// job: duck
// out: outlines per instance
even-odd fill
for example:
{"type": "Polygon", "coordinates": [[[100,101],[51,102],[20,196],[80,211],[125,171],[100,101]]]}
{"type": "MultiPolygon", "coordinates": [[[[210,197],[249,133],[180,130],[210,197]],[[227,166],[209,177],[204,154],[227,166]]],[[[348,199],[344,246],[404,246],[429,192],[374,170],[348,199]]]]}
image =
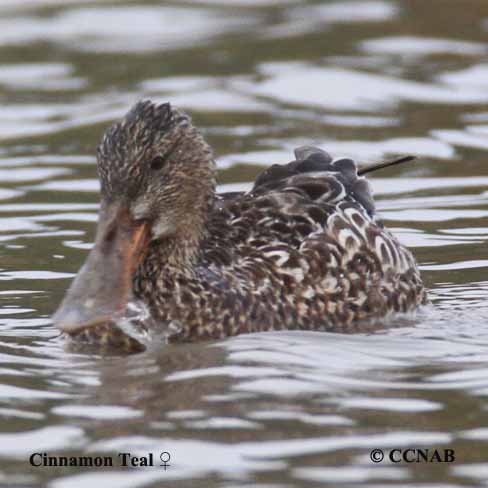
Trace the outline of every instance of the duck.
{"type": "Polygon", "coordinates": [[[157,331],[167,343],[219,339],[244,333],[283,330],[304,330],[348,333],[361,330],[364,325],[383,323],[396,314],[413,313],[428,299],[414,255],[386,228],[377,213],[370,185],[364,174],[374,168],[359,170],[356,162],[349,158],[334,159],[324,150],[311,146],[297,147],[294,160],[287,164],[275,164],[259,174],[250,191],[216,193],[216,165],[213,151],[187,114],[166,103],[143,100],[135,104],[125,116],[106,131],[97,149],[97,166],[101,198],[95,243],[53,317],[54,325],[74,340],[137,350],[142,342],[118,325],[133,302],[143,304],[146,319],[138,322],[139,331],[157,331]]]}

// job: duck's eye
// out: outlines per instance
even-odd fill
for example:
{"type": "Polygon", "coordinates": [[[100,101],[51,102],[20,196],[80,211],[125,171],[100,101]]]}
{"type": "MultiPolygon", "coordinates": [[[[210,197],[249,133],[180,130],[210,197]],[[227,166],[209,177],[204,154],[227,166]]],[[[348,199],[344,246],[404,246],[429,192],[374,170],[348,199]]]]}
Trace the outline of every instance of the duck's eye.
{"type": "Polygon", "coordinates": [[[163,166],[165,162],[165,159],[161,156],[157,156],[151,161],[150,166],[152,170],[160,170],[163,166]]]}

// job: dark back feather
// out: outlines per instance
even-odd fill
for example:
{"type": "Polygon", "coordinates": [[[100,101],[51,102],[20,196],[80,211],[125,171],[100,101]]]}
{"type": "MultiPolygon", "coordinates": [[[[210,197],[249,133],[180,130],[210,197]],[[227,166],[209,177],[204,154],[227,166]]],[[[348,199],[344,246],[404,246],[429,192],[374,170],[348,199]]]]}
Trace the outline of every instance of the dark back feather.
{"type": "Polygon", "coordinates": [[[359,177],[356,164],[352,159],[342,158],[335,160],[326,152],[313,146],[303,146],[295,150],[296,160],[284,165],[274,165],[257,176],[251,194],[258,195],[274,191],[289,191],[301,194],[313,201],[333,204],[342,199],[347,200],[354,200],[363,206],[371,217],[375,212],[375,206],[370,186],[364,178],[359,177]]]}

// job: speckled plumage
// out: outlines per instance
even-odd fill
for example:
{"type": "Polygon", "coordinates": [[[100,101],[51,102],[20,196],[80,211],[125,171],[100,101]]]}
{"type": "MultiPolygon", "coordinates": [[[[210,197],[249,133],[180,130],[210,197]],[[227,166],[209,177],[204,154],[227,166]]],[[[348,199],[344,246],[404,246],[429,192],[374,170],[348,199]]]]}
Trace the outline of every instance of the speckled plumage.
{"type": "Polygon", "coordinates": [[[100,146],[98,167],[102,185],[102,200],[124,200],[130,209],[148,207],[148,214],[137,217],[151,219],[154,237],[133,277],[132,295],[148,305],[156,327],[166,334],[168,341],[192,341],[229,336],[247,332],[290,329],[348,332],[356,330],[362,324],[372,323],[396,313],[414,311],[427,298],[414,257],[385,227],[375,212],[374,202],[366,179],[358,177],[356,164],[349,158],[334,160],[325,152],[312,146],[295,150],[295,160],[287,165],[274,165],[259,175],[251,191],[240,193],[214,194],[214,164],[211,150],[186,116],[166,105],[140,102],[123,121],[108,131],[100,146]],[[156,154],[167,159],[159,173],[152,172],[149,166],[156,154]],[[154,222],[164,222],[156,228],[165,230],[157,235],[154,222]]]}
{"type": "Polygon", "coordinates": [[[217,195],[207,223],[207,233],[200,245],[198,256],[190,270],[167,269],[155,251],[139,270],[134,283],[135,294],[151,306],[152,312],[162,324],[169,324],[169,340],[193,340],[223,337],[248,332],[289,329],[320,330],[339,332],[353,331],[360,321],[383,318],[392,313],[412,311],[425,301],[425,293],[414,257],[383,225],[374,212],[374,204],[366,180],[357,178],[355,164],[347,158],[333,162],[327,154],[317,149],[302,161],[298,160],[285,166],[275,166],[258,177],[252,191],[243,194],[217,195]]]}

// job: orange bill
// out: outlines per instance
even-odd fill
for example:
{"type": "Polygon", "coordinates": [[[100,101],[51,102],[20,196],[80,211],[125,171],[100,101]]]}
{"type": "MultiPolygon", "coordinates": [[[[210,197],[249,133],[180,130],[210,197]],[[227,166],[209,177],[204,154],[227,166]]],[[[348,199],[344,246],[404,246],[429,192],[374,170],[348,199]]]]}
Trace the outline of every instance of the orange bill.
{"type": "Polygon", "coordinates": [[[134,273],[144,256],[150,241],[150,229],[147,223],[133,221],[127,208],[121,205],[112,204],[101,210],[99,223],[96,236],[95,244],[87,259],[72,283],[61,304],[53,317],[53,321],[58,328],[69,334],[75,334],[87,328],[112,321],[122,314],[126,307],[132,286],[132,278],[134,273]]]}

